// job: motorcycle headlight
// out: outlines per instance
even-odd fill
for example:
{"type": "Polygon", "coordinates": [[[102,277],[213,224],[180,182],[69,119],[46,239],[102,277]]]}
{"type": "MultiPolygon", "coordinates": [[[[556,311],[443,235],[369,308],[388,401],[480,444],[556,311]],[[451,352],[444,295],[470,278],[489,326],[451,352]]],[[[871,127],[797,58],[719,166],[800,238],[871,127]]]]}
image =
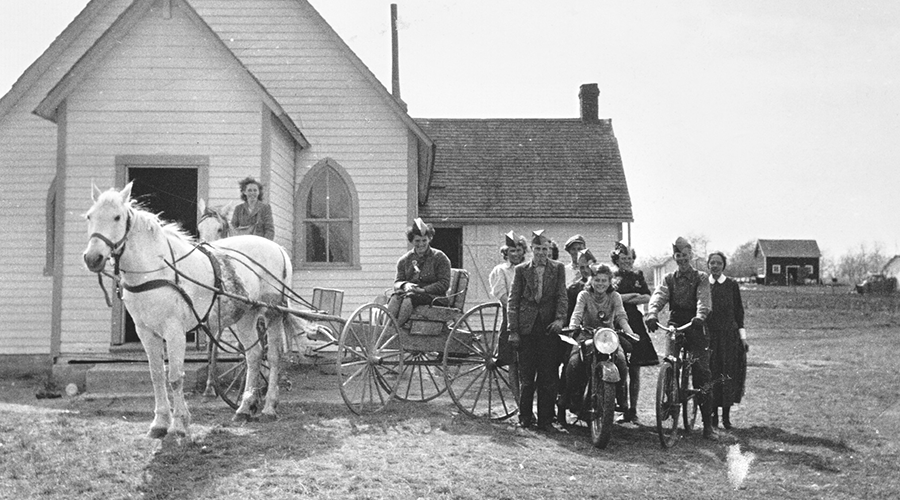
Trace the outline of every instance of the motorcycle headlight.
{"type": "Polygon", "coordinates": [[[613,329],[607,328],[601,328],[594,333],[593,340],[594,347],[598,352],[609,355],[615,352],[619,347],[619,339],[617,334],[613,329]]]}

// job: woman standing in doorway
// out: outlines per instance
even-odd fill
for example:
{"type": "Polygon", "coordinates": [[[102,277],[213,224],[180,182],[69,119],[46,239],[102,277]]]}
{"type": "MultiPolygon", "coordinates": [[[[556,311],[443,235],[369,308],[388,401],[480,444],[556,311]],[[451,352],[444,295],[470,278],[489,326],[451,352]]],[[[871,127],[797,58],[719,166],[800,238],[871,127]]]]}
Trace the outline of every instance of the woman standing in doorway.
{"type": "Polygon", "coordinates": [[[262,201],[264,187],[252,177],[247,177],[239,182],[241,198],[244,202],[236,207],[232,216],[232,225],[238,234],[248,234],[260,236],[270,240],[274,240],[274,222],[271,207],[262,201]]]}

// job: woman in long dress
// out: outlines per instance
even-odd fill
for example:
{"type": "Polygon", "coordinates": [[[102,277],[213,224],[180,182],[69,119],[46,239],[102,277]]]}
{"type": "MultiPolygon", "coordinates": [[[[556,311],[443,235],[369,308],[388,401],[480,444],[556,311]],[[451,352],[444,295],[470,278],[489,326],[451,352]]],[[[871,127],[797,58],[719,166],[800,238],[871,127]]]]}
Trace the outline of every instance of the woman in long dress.
{"type": "Polygon", "coordinates": [[[749,349],[744,326],[744,311],[738,283],[722,274],[728,261],[722,252],[714,252],[708,256],[708,265],[710,272],[712,311],[707,318],[706,325],[710,340],[710,368],[713,381],[719,381],[713,385],[711,402],[713,407],[711,424],[718,426],[718,408],[722,409],[722,424],[725,429],[731,429],[730,411],[731,405],[740,403],[745,389],[746,369],[746,354],[749,349]]]}
{"type": "Polygon", "coordinates": [[[640,389],[640,369],[645,366],[659,365],[658,355],[646,330],[642,313],[638,306],[649,302],[651,293],[643,273],[639,271],[634,271],[633,266],[636,256],[634,250],[621,243],[617,243],[615,248],[610,255],[611,260],[618,268],[614,277],[614,287],[621,297],[628,319],[628,323],[633,331],[640,339],[636,342],[632,342],[632,349],[630,354],[628,372],[628,386],[630,402],[629,411],[623,416],[623,421],[637,423],[638,419],[636,412],[640,389]]]}

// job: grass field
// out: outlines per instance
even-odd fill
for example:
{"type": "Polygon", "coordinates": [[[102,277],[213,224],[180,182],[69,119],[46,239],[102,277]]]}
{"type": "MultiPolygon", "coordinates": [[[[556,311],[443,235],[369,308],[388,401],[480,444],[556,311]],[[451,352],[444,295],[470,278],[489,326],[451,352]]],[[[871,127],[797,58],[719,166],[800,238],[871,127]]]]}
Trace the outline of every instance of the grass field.
{"type": "Polygon", "coordinates": [[[639,425],[617,426],[607,450],[592,449],[585,427],[558,434],[531,433],[506,423],[494,424],[461,417],[447,397],[427,404],[392,403],[383,414],[363,418],[351,416],[334,389],[334,399],[304,399],[304,384],[335,384],[331,378],[312,378],[304,371],[294,370],[295,385],[279,409],[281,419],[273,424],[230,425],[231,411],[222,403],[191,396],[194,442],[155,441],[145,438],[153,403],[146,399],[89,401],[82,397],[35,400],[38,380],[5,380],[0,388],[0,498],[145,498],[149,499],[296,498],[438,498],[442,499],[633,498],[900,498],[900,376],[895,358],[900,345],[900,320],[896,300],[831,293],[826,288],[745,289],[750,343],[748,385],[744,403],[733,410],[734,431],[722,432],[720,442],[705,441],[696,432],[671,449],[661,450],[652,425],[656,368],[644,369],[639,425]],[[735,491],[728,479],[726,452],[734,443],[757,456],[741,489],[735,491]]]}

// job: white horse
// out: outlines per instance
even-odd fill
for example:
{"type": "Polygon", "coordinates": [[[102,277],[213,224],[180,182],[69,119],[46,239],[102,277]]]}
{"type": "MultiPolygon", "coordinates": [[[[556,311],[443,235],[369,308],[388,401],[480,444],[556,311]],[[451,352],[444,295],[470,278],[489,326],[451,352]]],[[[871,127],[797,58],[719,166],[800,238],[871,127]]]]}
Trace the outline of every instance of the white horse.
{"type": "Polygon", "coordinates": [[[230,221],[236,205],[233,202],[221,207],[215,207],[207,206],[204,199],[198,199],[198,218],[197,229],[200,241],[212,242],[236,235],[230,221]]]}
{"type": "Polygon", "coordinates": [[[121,191],[111,189],[102,193],[94,187],[94,204],[86,214],[89,238],[83,257],[88,270],[99,273],[103,272],[109,259],[113,259],[124,289],[122,300],[134,320],[137,332],[148,358],[155,399],[155,415],[148,435],[152,438],[161,438],[170,433],[176,436],[189,436],[190,415],[183,394],[186,332],[197,327],[200,320],[206,319],[213,333],[231,325],[244,348],[247,366],[244,392],[234,417],[235,421],[248,421],[256,404],[260,361],[262,350],[256,328],[258,316],[266,318],[270,374],[261,420],[277,419],[279,357],[281,353],[282,328],[292,328],[286,314],[270,305],[285,305],[283,281],[265,279],[273,274],[287,280],[292,274],[290,259],[282,247],[272,241],[254,236],[232,237],[230,245],[253,250],[252,258],[221,248],[198,245],[175,224],[161,222],[157,216],[140,208],[130,198],[132,183],[121,191]],[[248,300],[240,300],[216,293],[217,280],[226,293],[248,300]],[[168,378],[164,366],[165,353],[169,360],[168,378]],[[170,407],[167,387],[171,383],[172,403],[170,407]]]}

